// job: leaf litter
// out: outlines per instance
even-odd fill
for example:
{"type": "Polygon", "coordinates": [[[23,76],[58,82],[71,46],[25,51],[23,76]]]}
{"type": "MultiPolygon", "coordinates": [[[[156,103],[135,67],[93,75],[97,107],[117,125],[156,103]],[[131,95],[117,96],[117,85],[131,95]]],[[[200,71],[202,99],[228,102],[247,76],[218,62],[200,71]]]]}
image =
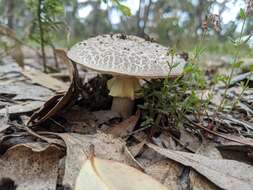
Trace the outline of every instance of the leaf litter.
{"type": "Polygon", "coordinates": [[[33,189],[43,190],[47,189],[50,190],[54,190],[56,186],[57,182],[58,170],[58,163],[63,154],[61,150],[55,146],[42,143],[34,143],[30,144],[20,144],[13,147],[8,150],[5,154],[0,156],[0,166],[1,170],[0,175],[0,179],[10,179],[15,182],[16,188],[18,190],[35,190],[33,189]]]}
{"type": "MultiPolygon", "coordinates": [[[[96,76],[93,71],[91,75],[87,72],[78,74],[76,65],[71,63],[64,58],[64,50],[57,50],[58,55],[61,59],[61,70],[65,73],[69,72],[69,84],[53,77],[49,74],[37,75],[42,72],[39,65],[29,65],[30,62],[38,62],[32,57],[24,56],[23,62],[18,60],[18,55],[11,55],[12,59],[8,58],[4,59],[4,64],[0,64],[0,189],[9,185],[17,189],[75,189],[77,177],[87,175],[96,181],[98,176],[90,159],[90,145],[94,146],[95,151],[96,167],[106,179],[118,179],[124,171],[124,179],[134,182],[139,179],[145,174],[145,178],[150,184],[154,181],[159,182],[169,189],[194,189],[198,190],[205,189],[253,189],[252,175],[253,171],[250,160],[252,152],[252,116],[253,90],[249,89],[243,94],[237,108],[231,113],[227,112],[219,118],[217,131],[201,126],[189,117],[187,122],[181,127],[178,135],[172,131],[158,130],[158,136],[149,128],[144,129],[140,126],[141,114],[137,113],[126,120],[122,121],[117,114],[104,110],[111,100],[102,89],[104,89],[107,77],[96,76]],[[29,126],[27,126],[23,116],[30,117],[29,126]],[[129,166],[136,168],[134,174],[129,166]],[[207,143],[205,133],[209,134],[207,143]],[[99,91],[95,91],[93,87],[98,87],[99,91]],[[119,170],[112,170],[116,165],[119,170]],[[28,66],[29,70],[21,70],[28,66]],[[237,154],[246,156],[236,157],[237,154]],[[86,83],[80,81],[84,78],[86,83]],[[20,67],[14,62],[19,62],[20,67]],[[59,133],[59,128],[64,133],[59,133]],[[229,155],[234,150],[238,151],[229,155]],[[146,174],[153,178],[147,178],[146,174]],[[104,168],[108,172],[103,172],[104,168]]],[[[229,87],[228,94],[232,97],[240,91],[238,84],[241,80],[245,80],[248,75],[241,75],[233,79],[233,86],[229,87]]],[[[222,97],[222,86],[217,86],[216,100],[211,103],[210,108],[218,103],[222,97]]]]}

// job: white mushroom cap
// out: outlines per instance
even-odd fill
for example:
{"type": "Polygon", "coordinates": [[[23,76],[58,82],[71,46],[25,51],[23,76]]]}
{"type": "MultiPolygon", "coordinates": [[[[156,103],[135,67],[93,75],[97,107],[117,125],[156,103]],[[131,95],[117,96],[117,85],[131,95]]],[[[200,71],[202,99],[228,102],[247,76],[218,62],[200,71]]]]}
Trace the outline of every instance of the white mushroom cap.
{"type": "MultiPolygon", "coordinates": [[[[168,76],[169,72],[169,68],[168,63],[172,60],[171,56],[167,55],[169,49],[156,43],[148,41],[144,39],[134,36],[122,36],[122,34],[115,34],[113,35],[101,35],[96,37],[90,38],[75,45],[71,48],[67,55],[73,61],[93,70],[103,73],[115,75],[119,75],[132,76],[140,78],[162,78],[168,76]]],[[[174,58],[173,64],[180,63],[177,67],[173,68],[173,69],[170,73],[171,76],[176,76],[181,74],[183,70],[185,63],[184,59],[180,58],[178,56],[174,58]]]]}

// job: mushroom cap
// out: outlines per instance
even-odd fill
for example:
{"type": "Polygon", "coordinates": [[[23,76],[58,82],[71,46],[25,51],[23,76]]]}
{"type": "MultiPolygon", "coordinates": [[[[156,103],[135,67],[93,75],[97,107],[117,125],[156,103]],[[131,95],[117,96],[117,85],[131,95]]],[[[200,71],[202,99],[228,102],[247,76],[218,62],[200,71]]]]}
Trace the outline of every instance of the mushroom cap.
{"type": "Polygon", "coordinates": [[[131,77],[146,78],[163,78],[168,76],[168,73],[171,76],[176,76],[181,74],[183,70],[185,64],[185,60],[176,55],[173,59],[173,63],[180,63],[169,72],[168,62],[171,63],[173,58],[169,55],[167,55],[169,49],[157,43],[151,42],[141,38],[135,36],[119,34],[115,34],[113,35],[102,35],[95,37],[90,38],[75,45],[68,51],[67,55],[71,60],[88,68],[102,73],[116,75],[122,75],[131,77]]]}

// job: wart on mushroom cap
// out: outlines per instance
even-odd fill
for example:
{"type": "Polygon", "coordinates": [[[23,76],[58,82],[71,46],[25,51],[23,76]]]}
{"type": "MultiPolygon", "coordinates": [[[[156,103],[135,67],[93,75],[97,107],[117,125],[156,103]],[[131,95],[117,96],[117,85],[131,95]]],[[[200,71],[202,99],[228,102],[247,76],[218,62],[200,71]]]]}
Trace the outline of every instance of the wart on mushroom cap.
{"type": "Polygon", "coordinates": [[[163,78],[168,76],[168,73],[172,76],[177,76],[182,73],[185,62],[184,60],[178,57],[173,57],[173,63],[181,63],[169,73],[169,68],[168,63],[172,60],[171,56],[167,55],[168,50],[169,49],[156,43],[151,42],[135,36],[127,36],[123,39],[120,34],[115,34],[113,35],[102,35],[88,39],[73,46],[67,54],[71,60],[93,70],[107,74],[111,74],[115,77],[108,81],[108,88],[110,91],[110,95],[114,97],[113,99],[112,110],[117,111],[125,118],[131,114],[133,105],[134,96],[134,92],[140,88],[139,78],[151,79],[152,78],[163,78]]]}

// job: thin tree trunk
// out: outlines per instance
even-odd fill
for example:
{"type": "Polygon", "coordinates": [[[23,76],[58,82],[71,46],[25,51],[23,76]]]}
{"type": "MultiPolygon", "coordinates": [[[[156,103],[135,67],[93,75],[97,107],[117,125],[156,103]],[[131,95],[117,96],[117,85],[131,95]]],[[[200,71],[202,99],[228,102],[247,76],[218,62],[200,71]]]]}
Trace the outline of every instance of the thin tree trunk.
{"type": "Polygon", "coordinates": [[[45,50],[44,37],[44,33],[42,20],[41,16],[42,10],[42,1],[44,0],[38,0],[38,13],[37,11],[38,20],[40,35],[40,40],[41,50],[42,56],[43,66],[44,72],[47,72],[47,68],[46,57],[45,50]]]}
{"type": "Polygon", "coordinates": [[[145,0],[141,0],[140,3],[139,9],[138,24],[137,22],[138,26],[138,36],[143,37],[145,37],[145,31],[146,25],[148,21],[148,17],[149,15],[150,9],[152,2],[152,0],[149,0],[148,4],[146,6],[145,2],[146,2],[145,0]],[[143,22],[143,26],[140,26],[140,23],[143,22]]]}
{"type": "Polygon", "coordinates": [[[137,35],[141,37],[141,31],[142,29],[141,24],[143,17],[143,8],[142,8],[145,3],[145,0],[140,0],[138,14],[137,24],[138,32],[137,30],[137,35]]]}
{"type": "Polygon", "coordinates": [[[14,11],[15,5],[14,0],[5,0],[6,11],[5,15],[6,13],[7,20],[7,24],[9,28],[13,28],[14,15],[14,11]]]}
{"type": "Polygon", "coordinates": [[[96,1],[94,5],[94,21],[92,30],[92,34],[96,36],[97,34],[98,36],[98,27],[99,15],[99,11],[100,1],[96,1]]]}
{"type": "Polygon", "coordinates": [[[152,0],[149,0],[149,2],[147,6],[145,8],[144,17],[143,21],[144,23],[141,33],[144,37],[145,34],[145,31],[146,25],[148,21],[148,17],[149,15],[150,9],[152,2],[152,0]]]}

